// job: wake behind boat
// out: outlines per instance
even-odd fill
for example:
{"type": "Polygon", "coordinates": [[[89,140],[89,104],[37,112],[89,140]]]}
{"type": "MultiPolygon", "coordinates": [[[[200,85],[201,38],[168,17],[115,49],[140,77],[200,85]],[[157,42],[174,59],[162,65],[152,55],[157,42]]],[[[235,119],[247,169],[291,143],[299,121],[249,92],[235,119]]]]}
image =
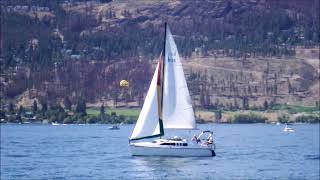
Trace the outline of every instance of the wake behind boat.
{"type": "Polygon", "coordinates": [[[213,133],[210,131],[203,131],[199,136],[195,136],[190,140],[184,139],[179,137],[169,138],[160,138],[165,135],[165,129],[196,129],[196,124],[190,96],[180,60],[177,48],[172,35],[165,23],[165,33],[164,52],[160,57],[154,74],[146,97],[140,114],[133,132],[129,141],[129,145],[131,149],[132,155],[147,156],[215,156],[215,146],[213,140],[213,133]],[[149,139],[159,137],[160,139],[149,141],[137,142],[135,141],[149,139]],[[201,137],[206,137],[207,139],[201,141],[201,137]]]}

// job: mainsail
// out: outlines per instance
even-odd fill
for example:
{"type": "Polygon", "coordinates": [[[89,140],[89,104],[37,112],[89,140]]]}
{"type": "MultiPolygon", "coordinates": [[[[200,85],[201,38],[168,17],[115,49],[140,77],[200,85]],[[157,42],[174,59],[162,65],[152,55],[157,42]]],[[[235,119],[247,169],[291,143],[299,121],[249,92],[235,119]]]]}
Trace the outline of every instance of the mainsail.
{"type": "Polygon", "coordinates": [[[163,128],[188,129],[192,129],[196,128],[195,118],[187,85],[177,48],[169,28],[166,28],[165,39],[164,60],[161,55],[157,66],[141,111],[130,140],[136,140],[161,136],[164,135],[163,128]]]}
{"type": "Polygon", "coordinates": [[[187,85],[184,75],[183,69],[178,52],[177,48],[169,28],[167,28],[166,36],[165,53],[164,79],[163,98],[163,118],[164,128],[188,129],[192,129],[196,128],[195,118],[187,85]]]}

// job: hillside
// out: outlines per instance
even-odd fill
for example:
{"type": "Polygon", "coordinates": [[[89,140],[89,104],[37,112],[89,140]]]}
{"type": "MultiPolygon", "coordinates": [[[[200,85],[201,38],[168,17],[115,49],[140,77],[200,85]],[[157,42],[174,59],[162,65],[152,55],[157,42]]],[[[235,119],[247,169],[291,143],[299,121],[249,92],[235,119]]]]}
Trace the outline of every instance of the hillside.
{"type": "Polygon", "coordinates": [[[220,106],[231,108],[262,106],[265,102],[273,104],[295,104],[314,105],[319,99],[319,39],[320,35],[319,16],[319,0],[293,1],[258,0],[232,1],[211,0],[197,1],[172,1],[168,0],[152,1],[39,1],[29,0],[25,1],[14,0],[2,2],[1,27],[1,97],[3,105],[11,101],[24,105],[30,105],[32,99],[51,104],[59,103],[68,96],[74,104],[81,97],[94,104],[104,102],[110,106],[141,106],[154,68],[154,61],[159,55],[162,49],[163,37],[163,22],[167,21],[173,33],[182,57],[188,83],[195,105],[205,108],[215,108],[220,106]],[[129,89],[119,89],[118,84],[121,79],[128,79],[131,85],[129,89]]]}
{"type": "MultiPolygon", "coordinates": [[[[249,106],[262,107],[265,101],[272,104],[284,104],[314,105],[319,98],[319,60],[315,58],[311,59],[294,57],[286,58],[271,58],[265,57],[241,59],[226,57],[195,57],[190,60],[186,61],[184,69],[189,73],[189,86],[194,95],[194,101],[205,106],[217,106],[218,104],[226,106],[235,106],[242,107],[244,98],[248,97],[249,106]]],[[[319,50],[315,50],[318,55],[319,50]]]]}

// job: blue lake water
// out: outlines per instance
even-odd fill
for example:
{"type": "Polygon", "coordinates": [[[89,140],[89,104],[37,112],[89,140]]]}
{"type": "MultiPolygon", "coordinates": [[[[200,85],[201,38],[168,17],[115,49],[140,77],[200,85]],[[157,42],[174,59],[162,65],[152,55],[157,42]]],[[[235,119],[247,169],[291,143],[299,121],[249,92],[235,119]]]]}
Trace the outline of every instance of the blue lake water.
{"type": "MultiPolygon", "coordinates": [[[[319,135],[319,124],[297,124],[292,126],[296,131],[292,133],[282,133],[283,125],[278,126],[267,124],[211,124],[199,125],[199,129],[208,129],[213,130],[215,136],[216,150],[217,157],[193,158],[151,157],[132,157],[128,145],[128,139],[135,125],[123,125],[120,130],[108,130],[108,125],[70,125],[62,126],[40,125],[17,125],[1,124],[1,179],[69,179],[79,180],[84,179],[223,179],[319,179],[320,174],[319,135]]],[[[191,137],[197,131],[176,131],[177,134],[191,137]]]]}

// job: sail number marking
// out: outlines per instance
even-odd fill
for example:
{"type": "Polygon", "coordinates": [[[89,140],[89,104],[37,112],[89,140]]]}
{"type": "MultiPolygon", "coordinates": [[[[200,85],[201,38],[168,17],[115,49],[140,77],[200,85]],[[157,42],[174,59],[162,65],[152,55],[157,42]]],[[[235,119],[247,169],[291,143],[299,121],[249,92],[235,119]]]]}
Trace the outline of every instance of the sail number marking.
{"type": "Polygon", "coordinates": [[[173,57],[168,57],[168,62],[176,62],[176,59],[173,57]]]}

